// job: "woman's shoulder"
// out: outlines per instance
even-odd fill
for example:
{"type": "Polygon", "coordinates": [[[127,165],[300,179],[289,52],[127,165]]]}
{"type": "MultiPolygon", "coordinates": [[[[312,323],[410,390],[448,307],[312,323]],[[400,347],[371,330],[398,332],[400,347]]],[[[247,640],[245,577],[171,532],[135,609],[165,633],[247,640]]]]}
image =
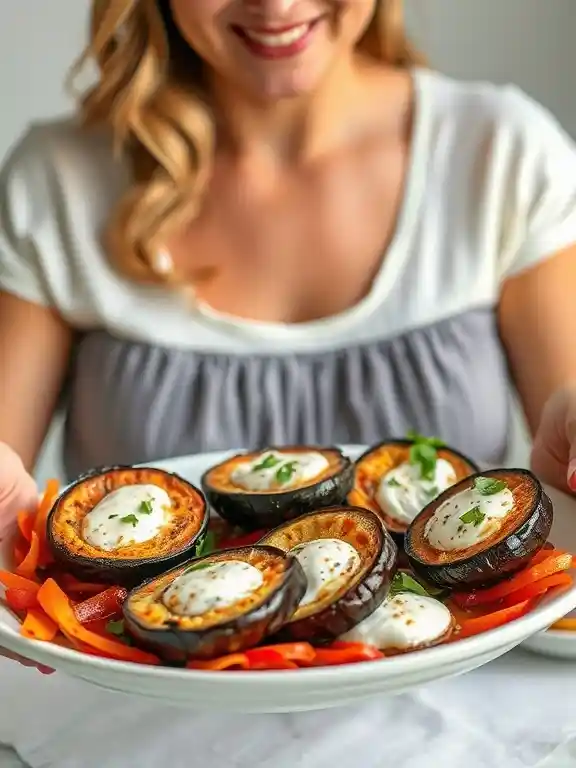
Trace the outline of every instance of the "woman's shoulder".
{"type": "Polygon", "coordinates": [[[466,132],[470,136],[492,136],[509,142],[509,149],[518,151],[518,147],[555,153],[572,150],[572,139],[551,110],[513,83],[498,84],[482,80],[463,80],[433,71],[419,70],[418,77],[422,90],[429,95],[429,102],[436,128],[451,126],[455,129],[454,136],[458,138],[466,132]]]}

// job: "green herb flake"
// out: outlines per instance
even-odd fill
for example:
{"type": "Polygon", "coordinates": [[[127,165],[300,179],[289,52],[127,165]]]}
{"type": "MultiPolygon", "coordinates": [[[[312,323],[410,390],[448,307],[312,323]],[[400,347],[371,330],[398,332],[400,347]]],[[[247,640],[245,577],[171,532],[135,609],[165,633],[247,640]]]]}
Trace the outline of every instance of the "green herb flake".
{"type": "Polygon", "coordinates": [[[217,548],[217,537],[215,531],[209,531],[204,538],[202,542],[196,544],[195,549],[195,557],[203,556],[213,553],[217,548]]]}
{"type": "Polygon", "coordinates": [[[459,518],[463,523],[467,524],[471,524],[477,527],[483,522],[486,516],[481,510],[479,506],[476,506],[464,513],[459,518]]]}
{"type": "Polygon", "coordinates": [[[108,519],[114,519],[118,517],[118,514],[112,514],[108,516],[108,519]]]}
{"type": "Polygon", "coordinates": [[[406,572],[402,571],[398,571],[393,579],[390,591],[390,596],[392,597],[398,594],[408,592],[423,596],[429,597],[430,596],[428,592],[422,585],[406,572]]]}
{"type": "Polygon", "coordinates": [[[135,528],[139,521],[137,516],[134,514],[129,514],[119,519],[123,523],[130,524],[130,522],[134,528],[135,528]]]}
{"type": "Polygon", "coordinates": [[[391,478],[391,479],[387,481],[387,485],[391,487],[401,487],[401,484],[395,478],[391,478]]]}
{"type": "Polygon", "coordinates": [[[107,623],[105,628],[107,633],[113,635],[122,642],[127,645],[131,646],[132,642],[131,638],[125,633],[125,623],[122,619],[120,620],[109,620],[107,623]]]}
{"type": "Polygon", "coordinates": [[[142,514],[146,514],[147,515],[152,514],[153,510],[152,503],[152,499],[147,499],[149,500],[143,500],[139,506],[139,510],[142,514]]]}
{"type": "Polygon", "coordinates": [[[281,460],[272,454],[268,454],[258,465],[254,466],[252,471],[256,472],[267,469],[272,468],[278,464],[279,464],[281,460]]]}
{"type": "Polygon", "coordinates": [[[296,471],[297,461],[292,461],[284,464],[280,467],[276,473],[276,479],[279,484],[285,484],[289,482],[293,476],[296,471]]]}
{"type": "Polygon", "coordinates": [[[422,480],[433,480],[435,476],[436,463],[438,458],[437,449],[444,445],[443,441],[435,437],[426,437],[410,429],[407,435],[408,439],[413,443],[410,449],[409,460],[412,465],[419,465],[422,480]]]}
{"type": "Polygon", "coordinates": [[[481,495],[486,496],[493,495],[506,489],[507,485],[505,481],[493,478],[480,476],[475,478],[474,483],[474,487],[481,495]]]}
{"type": "Polygon", "coordinates": [[[436,448],[440,448],[445,446],[445,442],[439,438],[432,436],[424,436],[420,434],[413,430],[409,430],[407,434],[407,439],[414,443],[427,444],[431,446],[436,448]]]}

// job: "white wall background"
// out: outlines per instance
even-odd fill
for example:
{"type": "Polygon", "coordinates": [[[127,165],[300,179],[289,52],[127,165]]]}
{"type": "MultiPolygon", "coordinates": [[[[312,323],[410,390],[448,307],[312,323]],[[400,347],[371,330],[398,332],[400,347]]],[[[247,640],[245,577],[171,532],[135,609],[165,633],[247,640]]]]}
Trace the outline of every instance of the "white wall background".
{"type": "MultiPolygon", "coordinates": [[[[515,82],[553,110],[569,130],[576,136],[576,103],[573,82],[576,53],[573,41],[576,30],[576,0],[407,0],[410,26],[433,66],[457,76],[515,82]]],[[[70,102],[64,91],[63,82],[67,68],[82,48],[90,0],[4,0],[0,8],[0,158],[30,120],[60,113],[70,108],[70,102]]],[[[53,471],[56,450],[53,441],[38,470],[41,477],[53,471]]],[[[526,447],[516,428],[514,457],[519,461],[525,460],[526,447]]]]}

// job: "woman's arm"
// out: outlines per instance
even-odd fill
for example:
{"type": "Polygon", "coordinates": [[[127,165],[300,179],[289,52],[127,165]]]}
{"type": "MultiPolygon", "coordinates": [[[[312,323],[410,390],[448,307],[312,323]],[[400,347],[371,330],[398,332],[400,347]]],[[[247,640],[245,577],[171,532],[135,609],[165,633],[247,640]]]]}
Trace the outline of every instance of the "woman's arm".
{"type": "Polygon", "coordinates": [[[503,289],[499,309],[500,329],[514,378],[532,434],[537,430],[543,407],[552,393],[567,384],[576,383],[576,246],[573,246],[508,280],[503,289]]]}
{"type": "Polygon", "coordinates": [[[28,470],[32,468],[50,424],[66,371],[70,352],[72,333],[56,313],[50,309],[28,302],[6,293],[0,292],[0,441],[7,443],[19,454],[28,470]]]}

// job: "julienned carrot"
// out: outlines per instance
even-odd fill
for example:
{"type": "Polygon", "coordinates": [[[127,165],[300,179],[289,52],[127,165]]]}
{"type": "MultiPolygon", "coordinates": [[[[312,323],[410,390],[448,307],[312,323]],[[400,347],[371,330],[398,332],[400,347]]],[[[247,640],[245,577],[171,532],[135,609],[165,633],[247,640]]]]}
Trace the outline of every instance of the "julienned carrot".
{"type": "Polygon", "coordinates": [[[36,640],[50,642],[55,638],[58,633],[58,626],[43,610],[35,609],[29,609],[20,630],[21,635],[36,640]]]}
{"type": "Polygon", "coordinates": [[[20,511],[17,516],[17,523],[19,532],[24,540],[29,543],[31,542],[31,535],[34,528],[35,519],[33,515],[25,511],[20,511]]]}
{"type": "Polygon", "coordinates": [[[522,570],[510,578],[486,589],[482,589],[469,593],[452,594],[452,599],[459,605],[463,607],[471,607],[485,605],[496,602],[505,598],[510,594],[517,591],[551,575],[567,570],[572,567],[572,556],[569,552],[552,555],[537,563],[522,570]]]}
{"type": "Polygon", "coordinates": [[[39,565],[46,565],[52,561],[52,556],[47,543],[46,530],[48,516],[59,491],[59,482],[55,479],[49,479],[46,484],[44,493],[37,512],[34,523],[34,531],[38,537],[39,545],[39,565]]]}
{"type": "Polygon", "coordinates": [[[532,600],[527,600],[509,607],[464,621],[456,638],[462,639],[494,629],[522,616],[530,610],[532,606],[532,600]]]}
{"type": "Polygon", "coordinates": [[[0,583],[7,589],[23,589],[31,591],[36,594],[41,586],[35,581],[5,570],[0,570],[0,583]]]}
{"type": "Polygon", "coordinates": [[[72,606],[67,596],[54,580],[49,578],[42,585],[38,593],[38,600],[42,608],[66,635],[79,641],[116,659],[121,660],[147,664],[156,664],[160,661],[156,656],[120,642],[104,637],[83,627],[77,619],[72,606]]]}
{"type": "Polygon", "coordinates": [[[568,589],[573,583],[573,579],[567,572],[560,572],[544,578],[531,584],[508,595],[503,601],[503,606],[511,606],[523,601],[533,599],[541,596],[553,588],[557,588],[568,589]]]}
{"type": "Polygon", "coordinates": [[[34,577],[39,563],[40,547],[40,541],[35,531],[32,531],[31,538],[30,547],[26,556],[22,562],[17,566],[16,571],[18,575],[30,579],[34,577]]]}

